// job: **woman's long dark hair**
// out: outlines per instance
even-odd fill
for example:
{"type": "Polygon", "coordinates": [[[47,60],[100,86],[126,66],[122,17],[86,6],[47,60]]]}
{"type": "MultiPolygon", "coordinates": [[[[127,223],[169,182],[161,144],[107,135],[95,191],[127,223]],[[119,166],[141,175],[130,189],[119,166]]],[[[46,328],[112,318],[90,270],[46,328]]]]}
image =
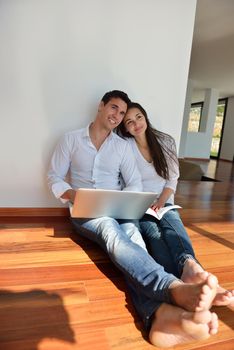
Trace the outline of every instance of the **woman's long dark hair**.
{"type": "MultiPolygon", "coordinates": [[[[174,143],[173,138],[169,135],[165,133],[159,131],[154,128],[153,127],[150,122],[146,112],[140,104],[135,102],[131,102],[128,107],[128,110],[135,108],[139,109],[145,118],[147,125],[146,134],[146,138],[149,148],[150,153],[153,160],[153,164],[157,174],[165,179],[169,179],[169,169],[166,157],[172,159],[172,161],[178,164],[178,160],[177,158],[176,151],[171,147],[174,143]]],[[[118,135],[125,137],[133,137],[128,131],[127,133],[123,120],[119,126],[118,126],[116,131],[118,135]]]]}

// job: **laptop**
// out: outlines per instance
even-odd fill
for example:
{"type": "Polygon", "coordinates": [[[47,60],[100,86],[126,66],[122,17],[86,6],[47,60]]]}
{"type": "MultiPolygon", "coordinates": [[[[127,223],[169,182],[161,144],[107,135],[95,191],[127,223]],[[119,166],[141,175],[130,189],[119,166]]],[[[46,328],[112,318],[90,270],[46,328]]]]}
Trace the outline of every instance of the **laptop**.
{"type": "Polygon", "coordinates": [[[70,211],[71,217],[76,218],[96,218],[106,216],[111,217],[117,219],[140,219],[157,198],[157,194],[150,192],[143,192],[121,191],[115,190],[93,189],[81,188],[77,190],[73,206],[70,206],[70,211]]]}

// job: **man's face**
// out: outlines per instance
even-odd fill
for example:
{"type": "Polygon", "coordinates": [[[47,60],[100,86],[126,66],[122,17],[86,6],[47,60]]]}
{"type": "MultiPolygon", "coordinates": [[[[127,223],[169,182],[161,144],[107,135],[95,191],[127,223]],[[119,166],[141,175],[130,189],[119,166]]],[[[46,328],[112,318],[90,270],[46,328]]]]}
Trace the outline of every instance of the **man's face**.
{"type": "Polygon", "coordinates": [[[100,121],[101,121],[103,125],[110,130],[112,130],[118,126],[120,124],[124,117],[126,113],[127,109],[127,105],[122,99],[118,98],[113,98],[105,105],[101,100],[98,111],[98,117],[100,121]]]}

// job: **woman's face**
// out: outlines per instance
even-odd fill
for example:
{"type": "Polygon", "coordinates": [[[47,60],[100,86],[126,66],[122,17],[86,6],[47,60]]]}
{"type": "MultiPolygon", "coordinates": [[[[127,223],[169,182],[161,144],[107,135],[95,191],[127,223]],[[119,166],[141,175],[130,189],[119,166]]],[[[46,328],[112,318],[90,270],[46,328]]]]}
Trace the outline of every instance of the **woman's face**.
{"type": "Polygon", "coordinates": [[[124,125],[127,132],[128,132],[134,137],[140,136],[140,135],[144,134],[147,128],[147,125],[145,117],[142,113],[138,108],[132,108],[128,110],[123,120],[124,125]]]}

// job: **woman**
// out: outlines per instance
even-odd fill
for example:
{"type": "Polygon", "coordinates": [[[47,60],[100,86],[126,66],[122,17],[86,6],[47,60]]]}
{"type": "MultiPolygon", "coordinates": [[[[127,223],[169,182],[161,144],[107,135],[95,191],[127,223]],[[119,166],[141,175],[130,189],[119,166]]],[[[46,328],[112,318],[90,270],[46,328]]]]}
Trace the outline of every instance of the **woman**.
{"type": "MultiPolygon", "coordinates": [[[[142,178],[143,190],[158,193],[158,200],[152,208],[156,211],[165,206],[174,204],[174,195],[176,188],[179,175],[179,166],[176,151],[175,141],[172,137],[153,128],[143,107],[137,103],[131,103],[128,109],[123,121],[118,128],[117,133],[128,139],[136,158],[137,162],[142,178]]],[[[196,259],[191,242],[178,213],[176,210],[169,210],[160,221],[150,215],[145,214],[140,223],[142,234],[150,253],[157,262],[162,265],[166,271],[172,273],[186,283],[197,283],[205,278],[207,274],[196,259]]],[[[230,292],[219,287],[219,291],[213,304],[220,305],[227,305],[233,302],[234,291],[230,292]]]]}

